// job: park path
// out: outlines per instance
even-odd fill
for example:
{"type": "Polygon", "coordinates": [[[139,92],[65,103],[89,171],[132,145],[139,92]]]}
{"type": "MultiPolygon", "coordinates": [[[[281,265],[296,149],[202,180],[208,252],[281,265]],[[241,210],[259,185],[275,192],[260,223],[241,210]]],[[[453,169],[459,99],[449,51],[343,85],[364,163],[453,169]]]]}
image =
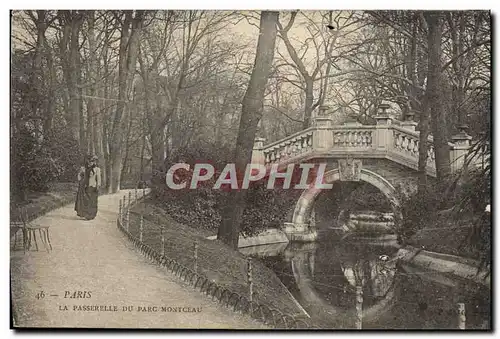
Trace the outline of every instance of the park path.
{"type": "Polygon", "coordinates": [[[265,328],[261,324],[246,316],[234,313],[193,289],[165,270],[151,263],[139,253],[117,228],[116,222],[119,200],[128,191],[123,191],[118,194],[99,196],[99,211],[96,219],[89,221],[78,219],[73,209],[73,204],[52,211],[36,220],[35,223],[50,225],[50,233],[53,250],[50,254],[41,247],[39,252],[32,250],[23,255],[23,249],[11,250],[11,299],[15,327],[152,328],[213,328],[248,329],[265,328]],[[107,310],[116,307],[117,311],[96,311],[74,310],[78,306],[107,306],[107,310]],[[76,291],[82,291],[81,295],[91,298],[65,298],[65,294],[72,294],[76,291]],[[122,311],[125,306],[132,306],[132,311],[122,311]],[[41,298],[36,297],[42,290],[45,296],[41,298]],[[181,312],[173,312],[180,308],[181,312]]]}

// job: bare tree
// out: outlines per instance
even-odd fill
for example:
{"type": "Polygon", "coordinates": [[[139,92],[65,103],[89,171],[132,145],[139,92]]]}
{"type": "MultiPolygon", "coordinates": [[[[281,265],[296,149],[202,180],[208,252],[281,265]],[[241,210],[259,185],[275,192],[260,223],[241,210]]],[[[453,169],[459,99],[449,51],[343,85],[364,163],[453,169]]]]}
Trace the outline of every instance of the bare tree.
{"type": "MultiPolygon", "coordinates": [[[[235,161],[237,172],[243,173],[246,166],[250,162],[252,150],[258,124],[262,116],[264,93],[273,62],[279,13],[264,11],[261,14],[260,29],[254,65],[249,84],[242,103],[242,111],[235,153],[235,161]]],[[[246,190],[242,190],[231,193],[222,212],[222,221],[218,231],[217,238],[233,248],[237,249],[242,214],[245,207],[246,190]]]]}
{"type": "Polygon", "coordinates": [[[112,122],[109,147],[111,171],[109,174],[110,188],[110,192],[114,193],[120,190],[120,185],[121,171],[123,156],[123,145],[126,126],[124,117],[127,115],[127,105],[130,100],[130,93],[132,86],[132,82],[135,74],[137,57],[141,31],[145,14],[145,11],[139,10],[137,11],[125,11],[124,18],[121,18],[121,33],[119,53],[118,90],[118,101],[116,107],[116,111],[112,122]]]}

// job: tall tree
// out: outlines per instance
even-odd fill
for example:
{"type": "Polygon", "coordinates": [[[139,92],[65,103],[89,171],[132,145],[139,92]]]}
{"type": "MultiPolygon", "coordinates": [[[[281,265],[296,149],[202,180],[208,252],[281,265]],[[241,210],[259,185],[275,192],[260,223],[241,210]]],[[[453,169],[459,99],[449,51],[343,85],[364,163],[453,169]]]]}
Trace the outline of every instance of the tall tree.
{"type": "MultiPolygon", "coordinates": [[[[262,11],[260,21],[260,32],[256,52],[255,60],[250,79],[242,104],[242,114],[240,120],[239,128],[234,157],[237,171],[237,173],[244,173],[245,166],[250,163],[253,146],[258,124],[262,117],[264,94],[274,57],[279,12],[262,11]]],[[[242,215],[245,207],[246,190],[240,190],[228,193],[228,198],[222,212],[222,220],[218,230],[217,238],[233,248],[237,248],[242,215]]]]}
{"type": "Polygon", "coordinates": [[[125,16],[122,22],[119,52],[118,91],[118,100],[116,105],[116,109],[113,121],[110,139],[110,152],[111,172],[109,176],[110,180],[110,191],[114,193],[120,190],[121,169],[122,165],[124,136],[127,125],[124,118],[127,113],[127,102],[128,104],[133,79],[135,74],[138,49],[145,11],[141,10],[137,10],[134,15],[133,11],[125,11],[125,16]]]}
{"type": "Polygon", "coordinates": [[[441,80],[442,76],[441,71],[442,67],[441,62],[441,40],[443,27],[442,22],[441,13],[436,11],[428,11],[424,15],[428,28],[428,75],[426,92],[428,109],[431,117],[435,156],[436,173],[438,180],[442,180],[449,175],[451,171],[449,155],[449,150],[446,123],[446,112],[442,103],[443,98],[442,93],[443,88],[441,80]]]}

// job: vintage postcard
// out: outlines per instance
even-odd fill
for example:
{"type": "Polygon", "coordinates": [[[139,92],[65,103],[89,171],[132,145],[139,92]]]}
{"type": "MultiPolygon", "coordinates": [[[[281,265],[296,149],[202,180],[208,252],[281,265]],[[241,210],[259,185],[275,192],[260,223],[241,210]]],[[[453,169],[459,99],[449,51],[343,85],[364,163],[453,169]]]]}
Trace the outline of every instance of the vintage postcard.
{"type": "Polygon", "coordinates": [[[291,10],[52,10],[11,10],[10,79],[10,275],[11,328],[194,329],[464,330],[492,331],[491,238],[491,14],[489,10],[291,10]]]}

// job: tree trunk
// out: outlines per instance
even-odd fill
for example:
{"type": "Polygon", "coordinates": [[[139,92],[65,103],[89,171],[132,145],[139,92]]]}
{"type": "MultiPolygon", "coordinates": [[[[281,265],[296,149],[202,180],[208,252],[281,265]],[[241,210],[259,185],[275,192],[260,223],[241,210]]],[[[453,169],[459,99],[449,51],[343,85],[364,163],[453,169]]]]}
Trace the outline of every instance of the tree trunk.
{"type": "Polygon", "coordinates": [[[111,169],[110,176],[110,188],[112,193],[117,193],[120,189],[121,170],[123,157],[123,147],[125,128],[123,118],[126,113],[126,104],[128,101],[129,93],[135,72],[140,34],[142,27],[143,17],[144,11],[137,11],[134,19],[131,11],[126,11],[125,18],[122,29],[119,52],[119,74],[118,101],[112,127],[110,150],[111,169]]]}
{"type": "Polygon", "coordinates": [[[87,99],[87,117],[88,121],[87,138],[90,152],[97,155],[98,144],[97,141],[97,103],[95,97],[97,92],[96,87],[98,66],[97,61],[97,56],[95,32],[95,11],[89,11],[87,15],[87,20],[88,28],[87,35],[89,50],[88,80],[90,83],[88,91],[89,95],[87,99]]]}
{"type": "MultiPolygon", "coordinates": [[[[251,155],[258,124],[262,116],[264,95],[264,92],[273,62],[277,30],[278,12],[263,11],[261,14],[260,25],[260,33],[258,41],[255,60],[249,84],[242,103],[242,114],[240,120],[239,128],[234,158],[235,158],[237,173],[243,173],[246,166],[251,160],[251,155]]],[[[217,238],[234,249],[237,249],[242,215],[246,204],[246,190],[239,190],[228,194],[228,198],[222,212],[222,221],[219,227],[217,238]]]]}
{"type": "Polygon", "coordinates": [[[305,83],[305,102],[304,117],[303,128],[306,129],[311,126],[311,119],[313,108],[314,95],[313,94],[313,82],[312,78],[306,78],[305,83]]]}
{"type": "Polygon", "coordinates": [[[432,11],[424,13],[428,28],[428,79],[426,91],[429,111],[432,121],[432,128],[434,145],[436,172],[438,180],[442,180],[448,176],[451,172],[449,156],[449,149],[447,137],[446,118],[445,110],[442,103],[441,68],[441,42],[442,30],[441,15],[439,12],[432,11]]]}
{"type": "Polygon", "coordinates": [[[52,52],[49,47],[46,39],[44,39],[45,49],[45,53],[47,60],[47,64],[49,75],[48,90],[46,110],[44,118],[44,126],[43,124],[44,135],[46,135],[52,131],[53,117],[56,110],[56,91],[57,79],[56,68],[54,64],[54,60],[52,54],[52,52]]]}
{"type": "Polygon", "coordinates": [[[70,127],[75,139],[79,141],[80,147],[83,151],[85,147],[81,133],[82,116],[80,99],[79,95],[78,82],[80,78],[80,64],[79,60],[80,56],[79,51],[79,33],[81,25],[81,18],[80,14],[74,14],[72,13],[67,15],[71,21],[70,28],[71,26],[71,33],[69,51],[69,71],[68,75],[69,77],[68,81],[70,118],[70,127]]]}
{"type": "MultiPolygon", "coordinates": [[[[107,193],[111,193],[110,188],[110,182],[109,178],[110,172],[109,147],[108,135],[108,127],[109,109],[106,101],[103,101],[100,111],[99,118],[102,125],[97,135],[100,139],[99,144],[102,153],[98,154],[102,172],[102,186],[106,191],[107,193]]],[[[102,53],[104,74],[109,74],[108,53],[108,43],[103,43],[102,53]]],[[[104,77],[104,84],[101,89],[103,98],[108,98],[109,84],[108,77],[104,77]]],[[[105,31],[105,42],[109,41],[110,35],[110,31],[105,31]]],[[[105,25],[108,23],[106,20],[105,25]]]]}

